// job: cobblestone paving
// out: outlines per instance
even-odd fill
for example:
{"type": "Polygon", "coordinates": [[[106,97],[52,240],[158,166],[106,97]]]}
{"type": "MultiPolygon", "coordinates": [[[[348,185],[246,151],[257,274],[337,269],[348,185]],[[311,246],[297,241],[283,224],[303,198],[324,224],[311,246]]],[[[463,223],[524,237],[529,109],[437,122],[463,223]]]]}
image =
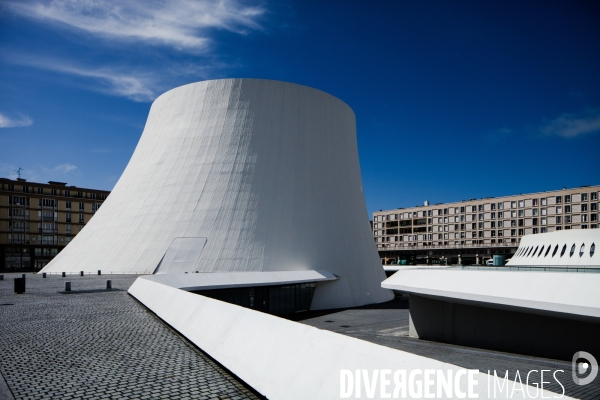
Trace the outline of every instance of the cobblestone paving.
{"type": "Polygon", "coordinates": [[[4,274],[5,281],[0,281],[0,370],[15,399],[257,399],[252,391],[161,322],[125,292],[137,277],[134,276],[84,276],[72,275],[65,278],[54,275],[44,279],[39,275],[27,274],[25,294],[17,295],[13,293],[14,278],[21,274],[4,274]],[[62,295],[65,280],[72,282],[72,293],[62,295]],[[103,291],[107,278],[112,280],[113,291],[103,291]]]}
{"type": "MultiPolygon", "coordinates": [[[[524,383],[529,370],[551,370],[544,373],[544,382],[551,381],[551,384],[544,384],[544,388],[560,395],[563,391],[551,375],[557,370],[565,370],[557,373],[557,377],[565,388],[565,394],[571,397],[585,399],[600,399],[600,375],[589,385],[579,386],[574,383],[571,376],[571,363],[562,361],[498,352],[421,340],[408,337],[409,325],[408,300],[397,299],[383,304],[343,310],[317,311],[293,315],[290,319],[322,329],[325,329],[400,350],[470,369],[479,369],[481,373],[496,372],[498,376],[503,376],[508,370],[510,379],[514,380],[517,369],[524,383]]],[[[539,384],[540,376],[539,372],[530,374],[530,384],[534,381],[539,384]]],[[[515,392],[514,398],[519,398],[520,392],[515,392]]],[[[535,390],[531,390],[531,396],[535,396],[535,390]]]]}

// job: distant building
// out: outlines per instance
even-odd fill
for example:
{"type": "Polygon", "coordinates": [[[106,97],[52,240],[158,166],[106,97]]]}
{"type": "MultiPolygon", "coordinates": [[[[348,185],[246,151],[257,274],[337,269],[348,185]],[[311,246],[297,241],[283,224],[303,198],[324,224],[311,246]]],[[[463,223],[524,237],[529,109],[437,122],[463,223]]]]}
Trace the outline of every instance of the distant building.
{"type": "Polygon", "coordinates": [[[427,200],[424,206],[383,211],[373,213],[373,232],[378,251],[383,264],[482,264],[494,254],[504,254],[508,260],[518,247],[521,237],[526,235],[572,229],[598,229],[598,199],[600,186],[583,186],[578,188],[491,198],[465,200],[458,202],[430,205],[427,200]]]}
{"type": "Polygon", "coordinates": [[[0,178],[0,271],[35,271],[41,269],[69,243],[93,216],[110,192],[101,190],[80,188],[60,182],[51,181],[46,184],[42,183],[28,182],[24,179],[15,180],[0,178]]]}

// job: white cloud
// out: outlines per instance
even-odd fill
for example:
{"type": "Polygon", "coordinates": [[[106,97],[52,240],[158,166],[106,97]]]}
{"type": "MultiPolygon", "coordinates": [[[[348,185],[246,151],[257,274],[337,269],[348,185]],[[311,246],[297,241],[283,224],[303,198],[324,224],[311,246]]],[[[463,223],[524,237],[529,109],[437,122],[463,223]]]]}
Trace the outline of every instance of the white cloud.
{"type": "Polygon", "coordinates": [[[77,169],[77,166],[67,163],[65,164],[58,165],[51,169],[51,171],[54,171],[60,174],[66,174],[77,169]]]}
{"type": "MultiPolygon", "coordinates": [[[[31,182],[46,182],[52,180],[70,179],[81,176],[81,173],[76,165],[70,163],[66,163],[50,167],[38,164],[32,165],[22,165],[21,176],[31,182]]],[[[5,177],[11,179],[16,179],[18,175],[17,171],[20,166],[0,163],[0,177],[5,177]]]]}
{"type": "Polygon", "coordinates": [[[102,68],[78,66],[63,60],[59,61],[47,58],[27,56],[12,53],[10,57],[2,57],[5,61],[37,68],[81,77],[86,79],[93,80],[92,90],[127,98],[132,100],[141,102],[154,100],[156,93],[162,89],[161,78],[153,72],[136,70],[130,68],[118,67],[102,67],[102,68]]]}
{"type": "Polygon", "coordinates": [[[567,138],[571,138],[590,133],[600,132],[600,108],[590,109],[578,114],[564,114],[544,125],[541,129],[541,133],[548,135],[555,135],[567,138]]]}
{"type": "Polygon", "coordinates": [[[39,20],[56,25],[86,32],[92,35],[104,38],[164,45],[195,53],[206,51],[211,40],[205,31],[211,29],[222,29],[241,34],[261,29],[258,19],[266,12],[262,7],[245,5],[235,0],[153,0],[139,1],[105,0],[53,0],[46,2],[35,0],[30,2],[18,1],[4,3],[16,13],[26,17],[39,20]]]}
{"type": "Polygon", "coordinates": [[[33,120],[29,117],[23,114],[19,114],[18,118],[11,118],[4,114],[0,113],[0,128],[4,128],[19,127],[29,126],[33,124],[33,120]]]}

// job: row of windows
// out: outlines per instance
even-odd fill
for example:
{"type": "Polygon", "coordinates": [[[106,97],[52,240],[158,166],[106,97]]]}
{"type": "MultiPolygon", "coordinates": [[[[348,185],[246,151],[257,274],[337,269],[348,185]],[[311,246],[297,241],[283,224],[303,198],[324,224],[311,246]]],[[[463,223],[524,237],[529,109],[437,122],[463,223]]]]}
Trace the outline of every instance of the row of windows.
{"type": "MultiPolygon", "coordinates": [[[[573,197],[577,196],[578,201],[585,202],[590,201],[598,201],[598,192],[593,192],[589,193],[583,193],[575,195],[553,196],[554,204],[563,204],[563,198],[565,203],[572,203],[573,197]]],[[[536,199],[528,199],[527,201],[531,200],[531,204],[526,204],[526,200],[511,201],[507,206],[513,209],[519,208],[543,206],[548,205],[547,198],[536,199]]],[[[448,215],[451,208],[445,208],[441,209],[437,209],[421,211],[417,211],[409,212],[407,218],[427,217],[434,216],[448,215]]],[[[462,213],[486,211],[483,203],[478,205],[455,207],[453,208],[454,214],[462,213]]],[[[403,212],[398,214],[381,215],[373,217],[375,221],[389,221],[392,217],[395,219],[405,219],[403,212]]],[[[508,202],[488,203],[490,210],[503,210],[508,202]]]]}
{"type": "MultiPolygon", "coordinates": [[[[518,251],[515,257],[540,257],[544,251],[545,245],[543,245],[540,249],[538,244],[534,250],[534,246],[528,246],[518,251]]],[[[591,257],[595,254],[595,242],[590,246],[589,255],[591,257]]],[[[584,255],[585,249],[585,242],[580,246],[579,255],[581,257],[584,255]]],[[[576,248],[576,244],[572,244],[569,255],[571,258],[575,252],[576,248]]],[[[563,257],[565,253],[567,248],[567,244],[564,244],[560,253],[559,257],[563,257]]],[[[553,246],[548,245],[546,250],[543,257],[547,257],[552,247],[553,246]]],[[[557,243],[552,253],[551,257],[555,256],[559,248],[557,243]]]]}
{"type": "MultiPolygon", "coordinates": [[[[29,198],[20,196],[9,196],[9,205],[16,206],[30,206],[30,202],[29,198]]],[[[38,207],[43,208],[48,208],[57,209],[59,206],[59,201],[54,199],[39,198],[38,201],[38,207]]],[[[91,203],[92,212],[97,211],[100,207],[102,203],[91,203]]],[[[82,202],[78,202],[78,209],[84,212],[86,203],[82,202]]],[[[72,201],[65,201],[65,208],[68,210],[72,209],[72,201]]]]}
{"type": "MultiPolygon", "coordinates": [[[[101,200],[106,199],[107,194],[85,193],[82,191],[73,192],[73,196],[71,190],[63,190],[63,197],[74,197],[83,198],[89,195],[89,199],[96,199],[97,197],[101,200]]],[[[58,189],[50,189],[41,187],[33,188],[29,186],[22,186],[22,192],[27,193],[32,193],[37,192],[37,194],[49,194],[53,196],[59,195],[58,189]]],[[[7,187],[8,191],[15,191],[15,187],[14,184],[8,184],[7,187]]]]}
{"type": "MultiPolygon", "coordinates": [[[[410,227],[392,228],[388,227],[387,230],[374,230],[374,236],[390,234],[405,233],[433,232],[434,230],[438,232],[444,231],[456,230],[475,230],[514,227],[557,225],[563,224],[563,218],[559,216],[554,218],[554,222],[549,221],[547,217],[538,218],[495,221],[482,222],[467,224],[442,225],[422,227],[410,227]]],[[[587,214],[581,214],[578,221],[575,222],[571,216],[564,216],[564,223],[585,223],[589,221],[594,222],[598,222],[598,214],[592,214],[588,216],[587,214]]]]}
{"type": "MultiPolygon", "coordinates": [[[[379,243],[384,242],[390,242],[392,237],[396,241],[404,241],[405,239],[409,241],[432,240],[434,239],[436,235],[438,240],[451,238],[453,234],[454,239],[462,238],[466,238],[469,236],[468,232],[453,232],[455,233],[435,234],[402,235],[394,236],[388,236],[375,238],[379,243]]],[[[508,236],[514,237],[519,236],[525,236],[525,228],[520,228],[518,229],[502,230],[498,230],[472,231],[470,235],[473,238],[490,238],[508,236]],[[490,234],[486,237],[486,232],[490,234]]],[[[545,226],[540,228],[532,228],[531,234],[545,233],[549,232],[545,226]]],[[[590,229],[598,229],[598,224],[591,224],[590,229]]],[[[580,225],[581,229],[588,229],[588,224],[580,225]]],[[[557,231],[562,230],[562,227],[555,227],[557,231]]],[[[572,228],[566,225],[565,230],[569,230],[572,228]]]]}

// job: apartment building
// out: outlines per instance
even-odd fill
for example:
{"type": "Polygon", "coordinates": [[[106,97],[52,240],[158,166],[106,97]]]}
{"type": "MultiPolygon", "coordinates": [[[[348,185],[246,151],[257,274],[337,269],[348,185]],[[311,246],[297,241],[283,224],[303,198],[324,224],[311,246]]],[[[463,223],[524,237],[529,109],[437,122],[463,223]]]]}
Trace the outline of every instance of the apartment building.
{"type": "Polygon", "coordinates": [[[35,271],[41,269],[67,245],[83,228],[99,208],[110,192],[101,190],[79,188],[75,186],[69,186],[65,183],[51,181],[46,184],[31,182],[21,179],[15,180],[0,178],[0,271],[8,272],[23,271],[35,271]]]}
{"type": "Polygon", "coordinates": [[[377,212],[373,213],[373,235],[383,264],[481,264],[496,254],[505,255],[507,259],[516,251],[521,238],[525,235],[571,229],[598,229],[598,199],[600,186],[583,186],[578,188],[491,198],[465,200],[458,202],[430,205],[428,201],[422,206],[377,212]]]}

